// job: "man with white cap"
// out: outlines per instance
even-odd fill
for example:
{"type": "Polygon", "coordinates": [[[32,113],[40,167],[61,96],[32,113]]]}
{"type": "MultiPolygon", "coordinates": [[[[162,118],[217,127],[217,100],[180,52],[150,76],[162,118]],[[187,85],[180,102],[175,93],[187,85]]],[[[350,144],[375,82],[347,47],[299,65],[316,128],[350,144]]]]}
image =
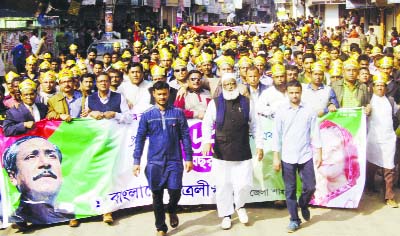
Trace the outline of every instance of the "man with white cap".
{"type": "Polygon", "coordinates": [[[234,73],[225,73],[222,77],[222,93],[217,97],[210,101],[204,117],[202,125],[203,139],[203,155],[207,155],[212,150],[215,154],[213,161],[213,172],[216,176],[216,197],[218,216],[223,218],[221,225],[222,230],[231,228],[231,216],[236,209],[240,222],[244,224],[248,223],[248,217],[244,207],[249,189],[252,185],[253,178],[252,163],[251,159],[252,155],[249,142],[249,130],[255,136],[258,160],[262,160],[263,157],[261,129],[257,129],[253,108],[250,103],[248,98],[240,94],[234,73]],[[212,149],[212,132],[214,124],[216,128],[214,149],[212,149]]]}

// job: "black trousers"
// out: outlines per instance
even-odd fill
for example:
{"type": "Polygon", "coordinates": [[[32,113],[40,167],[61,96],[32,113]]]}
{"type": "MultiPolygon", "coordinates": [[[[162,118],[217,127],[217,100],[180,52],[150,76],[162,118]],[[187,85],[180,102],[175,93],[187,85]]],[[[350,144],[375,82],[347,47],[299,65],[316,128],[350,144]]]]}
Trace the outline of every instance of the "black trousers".
{"type": "MultiPolygon", "coordinates": [[[[168,228],[165,222],[165,210],[164,206],[163,201],[164,190],[154,190],[153,192],[152,190],[153,203],[153,207],[155,218],[155,224],[157,231],[162,231],[167,232],[168,228]]],[[[169,199],[169,203],[167,205],[167,212],[170,213],[176,213],[177,206],[181,196],[181,189],[168,189],[168,193],[170,197],[169,199]]]]}

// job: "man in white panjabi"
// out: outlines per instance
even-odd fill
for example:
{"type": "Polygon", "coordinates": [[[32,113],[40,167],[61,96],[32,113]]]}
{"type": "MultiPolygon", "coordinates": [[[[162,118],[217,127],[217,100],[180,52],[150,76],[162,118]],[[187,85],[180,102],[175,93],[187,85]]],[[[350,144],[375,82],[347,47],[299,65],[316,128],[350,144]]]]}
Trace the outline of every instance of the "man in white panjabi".
{"type": "Polygon", "coordinates": [[[286,91],[286,73],[285,66],[281,64],[276,64],[271,67],[273,82],[273,86],[271,86],[262,92],[258,99],[256,107],[257,114],[265,117],[274,118],[275,113],[283,102],[287,101],[288,97],[286,91]]]}
{"type": "Polygon", "coordinates": [[[388,80],[387,74],[379,72],[373,76],[373,94],[370,103],[372,107],[372,112],[368,119],[367,150],[367,188],[371,191],[375,191],[374,184],[375,175],[378,168],[383,168],[383,174],[385,185],[385,198],[386,204],[390,207],[395,208],[399,207],[394,197],[393,186],[395,171],[394,159],[396,144],[396,135],[393,128],[393,115],[397,110],[397,106],[394,102],[393,98],[385,96],[386,88],[386,84],[388,80]]]}
{"type": "Polygon", "coordinates": [[[212,172],[215,176],[216,186],[216,199],[218,216],[223,218],[221,225],[222,229],[231,229],[231,216],[236,209],[240,222],[244,224],[248,224],[248,217],[244,206],[246,202],[249,191],[253,181],[252,155],[249,142],[249,130],[255,137],[258,160],[262,160],[263,156],[262,143],[262,130],[257,128],[254,116],[254,112],[248,98],[240,94],[234,73],[225,73],[222,77],[222,94],[210,101],[205,114],[202,125],[203,139],[203,155],[207,155],[212,150],[211,146],[212,140],[212,132],[214,125],[216,126],[213,165],[212,172]]]}

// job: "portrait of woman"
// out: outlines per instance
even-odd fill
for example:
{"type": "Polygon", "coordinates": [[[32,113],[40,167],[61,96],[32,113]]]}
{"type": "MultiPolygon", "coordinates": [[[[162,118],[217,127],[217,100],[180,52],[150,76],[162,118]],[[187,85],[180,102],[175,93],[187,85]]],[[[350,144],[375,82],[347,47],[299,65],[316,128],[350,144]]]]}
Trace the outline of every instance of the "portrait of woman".
{"type": "Polygon", "coordinates": [[[333,122],[328,120],[323,120],[320,125],[320,131],[322,146],[322,157],[323,161],[321,166],[315,170],[316,179],[317,183],[316,187],[316,191],[312,200],[311,199],[311,204],[316,205],[327,206],[330,201],[340,196],[356,185],[357,181],[360,176],[360,164],[359,166],[357,147],[353,141],[353,136],[348,130],[333,122]]]}

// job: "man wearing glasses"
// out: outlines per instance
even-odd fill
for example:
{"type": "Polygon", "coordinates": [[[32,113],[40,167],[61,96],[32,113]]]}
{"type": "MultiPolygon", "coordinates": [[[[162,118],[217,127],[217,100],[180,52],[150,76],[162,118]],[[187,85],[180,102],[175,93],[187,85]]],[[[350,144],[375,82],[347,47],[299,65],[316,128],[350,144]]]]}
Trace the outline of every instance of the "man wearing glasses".
{"type": "Polygon", "coordinates": [[[48,100],[48,107],[49,109],[47,115],[47,119],[60,119],[68,122],[72,121],[72,118],[79,118],[82,111],[82,96],[80,92],[74,89],[74,81],[72,77],[72,72],[65,70],[60,72],[59,79],[60,88],[60,92],[53,96],[48,100]]]}
{"type": "Polygon", "coordinates": [[[175,101],[174,106],[183,109],[186,118],[191,119],[203,119],[208,104],[211,99],[211,95],[209,91],[202,88],[201,85],[202,75],[200,71],[196,70],[191,70],[187,75],[188,90],[185,96],[176,97],[178,98],[175,101]]]}
{"type": "Polygon", "coordinates": [[[170,87],[172,87],[178,90],[183,86],[186,87],[186,82],[187,84],[186,78],[188,73],[187,66],[187,62],[179,58],[178,58],[173,62],[172,66],[174,73],[175,80],[170,81],[169,83],[170,87]]]}

